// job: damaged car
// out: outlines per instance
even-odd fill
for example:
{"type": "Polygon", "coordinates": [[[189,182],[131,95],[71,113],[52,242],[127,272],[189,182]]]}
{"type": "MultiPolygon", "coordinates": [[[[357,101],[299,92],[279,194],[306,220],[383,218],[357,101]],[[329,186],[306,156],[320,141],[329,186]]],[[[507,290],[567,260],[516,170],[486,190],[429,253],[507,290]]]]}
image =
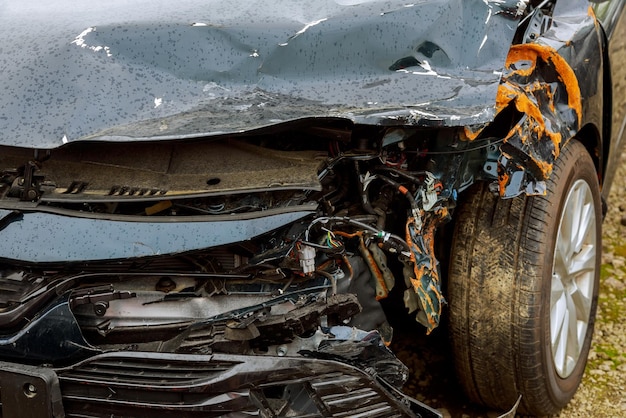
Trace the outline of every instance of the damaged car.
{"type": "Polygon", "coordinates": [[[325,0],[311,4],[287,0],[232,2],[217,0],[72,2],[65,0],[22,2],[7,0],[0,7],[0,397],[3,417],[439,417],[442,413],[403,394],[402,387],[411,372],[392,352],[393,322],[417,321],[425,334],[447,327],[459,380],[470,400],[500,412],[552,415],[569,403],[582,377],[593,331],[600,267],[602,219],[626,124],[623,1],[566,0],[325,0]]]}

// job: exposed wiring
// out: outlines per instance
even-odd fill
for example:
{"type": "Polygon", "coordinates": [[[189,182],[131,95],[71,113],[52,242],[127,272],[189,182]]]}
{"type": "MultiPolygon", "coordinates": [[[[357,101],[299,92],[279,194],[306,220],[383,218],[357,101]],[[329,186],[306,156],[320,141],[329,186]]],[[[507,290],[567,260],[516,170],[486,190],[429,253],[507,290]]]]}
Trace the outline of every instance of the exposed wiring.
{"type": "MultiPolygon", "coordinates": [[[[352,225],[371,232],[374,236],[383,240],[384,241],[392,240],[397,243],[405,249],[405,251],[409,251],[410,248],[404,239],[399,236],[376,228],[361,222],[352,219],[348,217],[328,216],[330,217],[320,217],[313,220],[309,225],[305,231],[305,241],[308,242],[310,231],[315,225],[319,223],[326,224],[331,222],[344,223],[352,225]]],[[[338,235],[337,231],[334,232],[338,235]]]]}
{"type": "Polygon", "coordinates": [[[445,155],[465,153],[482,149],[498,144],[503,143],[505,139],[503,138],[493,141],[491,141],[486,144],[472,148],[468,148],[460,150],[448,151],[425,151],[419,150],[415,151],[407,150],[404,152],[410,153],[414,153],[422,155],[445,155]]]}

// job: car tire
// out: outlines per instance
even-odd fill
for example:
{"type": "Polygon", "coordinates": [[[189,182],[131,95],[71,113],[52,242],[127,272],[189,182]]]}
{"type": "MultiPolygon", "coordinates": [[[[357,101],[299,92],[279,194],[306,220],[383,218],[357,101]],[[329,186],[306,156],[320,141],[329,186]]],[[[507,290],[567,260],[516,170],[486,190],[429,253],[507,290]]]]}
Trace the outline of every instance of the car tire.
{"type": "Polygon", "coordinates": [[[470,400],[500,410],[509,410],[522,395],[519,411],[538,416],[552,414],[564,407],[573,396],[582,378],[590,346],[597,303],[601,248],[601,202],[596,170],[588,152],[580,142],[571,139],[566,145],[554,165],[552,174],[546,183],[547,191],[543,196],[522,196],[512,199],[502,199],[490,192],[487,184],[479,183],[465,193],[466,199],[459,204],[450,257],[448,288],[450,338],[458,377],[470,400]]]}

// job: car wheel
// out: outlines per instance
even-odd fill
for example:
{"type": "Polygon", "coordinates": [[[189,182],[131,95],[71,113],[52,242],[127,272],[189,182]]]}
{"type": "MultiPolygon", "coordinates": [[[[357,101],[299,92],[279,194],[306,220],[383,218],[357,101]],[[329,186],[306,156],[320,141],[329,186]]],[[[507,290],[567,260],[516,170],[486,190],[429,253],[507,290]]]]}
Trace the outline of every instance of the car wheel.
{"type": "Polygon", "coordinates": [[[501,199],[490,192],[486,184],[475,184],[458,208],[450,259],[448,290],[451,344],[459,379],[470,399],[496,409],[507,410],[523,395],[519,410],[527,414],[542,415],[552,414],[566,405],[574,394],[581,380],[590,346],[597,303],[601,248],[601,203],[596,170],[588,152],[580,142],[572,140],[565,146],[556,162],[544,196],[522,196],[512,199],[501,199]]]}

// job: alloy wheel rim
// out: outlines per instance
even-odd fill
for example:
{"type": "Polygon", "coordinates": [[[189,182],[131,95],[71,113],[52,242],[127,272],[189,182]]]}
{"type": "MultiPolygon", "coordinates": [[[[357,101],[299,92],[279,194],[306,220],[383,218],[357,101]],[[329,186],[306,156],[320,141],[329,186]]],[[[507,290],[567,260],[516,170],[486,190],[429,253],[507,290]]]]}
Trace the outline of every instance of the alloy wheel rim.
{"type": "Polygon", "coordinates": [[[580,357],[590,320],[596,272],[596,261],[599,249],[596,244],[596,215],[592,191],[587,182],[579,179],[574,183],[567,196],[559,224],[554,254],[554,262],[552,272],[550,303],[550,337],[553,360],[558,375],[563,379],[571,375],[580,357]]]}

